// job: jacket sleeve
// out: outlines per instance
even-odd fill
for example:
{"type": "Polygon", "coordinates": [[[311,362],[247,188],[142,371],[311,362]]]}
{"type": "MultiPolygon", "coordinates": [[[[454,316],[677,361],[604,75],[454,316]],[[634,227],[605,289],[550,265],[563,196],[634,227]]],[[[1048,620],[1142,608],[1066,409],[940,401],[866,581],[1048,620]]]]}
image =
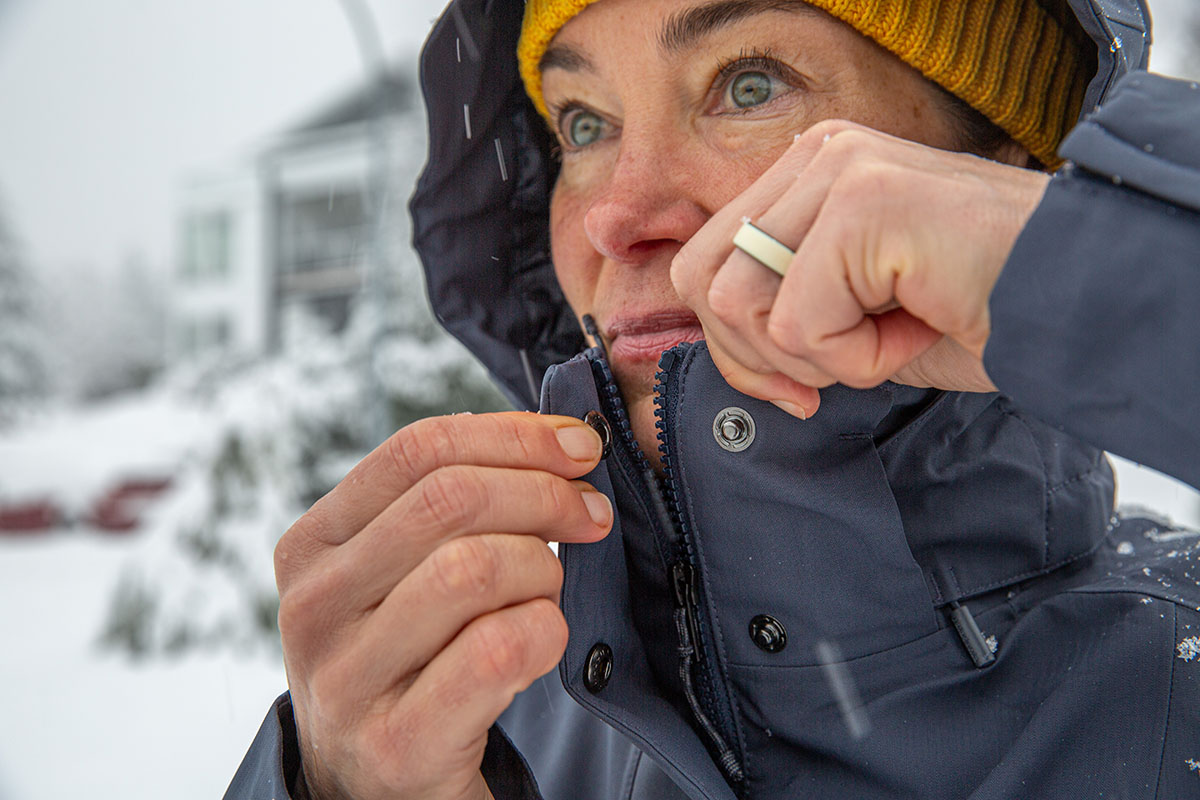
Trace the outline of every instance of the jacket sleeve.
{"type": "MultiPolygon", "coordinates": [[[[309,800],[301,768],[301,758],[290,697],[286,692],[276,699],[224,795],[225,800],[309,800]]],[[[498,725],[493,725],[489,732],[481,770],[495,800],[541,800],[541,795],[528,765],[498,725]]]]}
{"type": "Polygon", "coordinates": [[[300,770],[300,757],[289,693],[285,693],[276,699],[232,780],[224,796],[226,800],[302,800],[304,796],[303,788],[297,786],[300,770]]]}
{"type": "Polygon", "coordinates": [[[992,334],[984,356],[985,368],[1001,391],[1023,407],[1072,435],[1200,487],[1200,85],[1137,72],[1127,75],[1105,105],[1076,128],[1060,150],[1070,162],[1050,183],[1046,195],[1018,240],[991,297],[992,334]]]}

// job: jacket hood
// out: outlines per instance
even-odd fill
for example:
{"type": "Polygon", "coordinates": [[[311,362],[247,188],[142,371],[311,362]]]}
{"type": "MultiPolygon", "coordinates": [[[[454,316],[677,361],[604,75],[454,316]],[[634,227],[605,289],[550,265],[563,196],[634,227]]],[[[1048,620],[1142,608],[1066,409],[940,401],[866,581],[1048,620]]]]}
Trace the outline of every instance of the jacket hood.
{"type": "MultiPolygon", "coordinates": [[[[556,281],[550,256],[548,221],[549,198],[557,172],[550,133],[526,96],[517,70],[516,49],[525,4],[517,0],[453,0],[435,25],[421,54],[420,82],[428,113],[429,157],[411,201],[415,247],[424,265],[430,302],[440,323],[477,356],[517,408],[537,409],[540,382],[547,368],[582,351],[585,341],[556,281]]],[[[1097,69],[1085,95],[1085,114],[1100,105],[1121,75],[1147,66],[1150,46],[1150,16],[1144,0],[1042,0],[1062,16],[1072,14],[1097,45],[1097,69]]]]}

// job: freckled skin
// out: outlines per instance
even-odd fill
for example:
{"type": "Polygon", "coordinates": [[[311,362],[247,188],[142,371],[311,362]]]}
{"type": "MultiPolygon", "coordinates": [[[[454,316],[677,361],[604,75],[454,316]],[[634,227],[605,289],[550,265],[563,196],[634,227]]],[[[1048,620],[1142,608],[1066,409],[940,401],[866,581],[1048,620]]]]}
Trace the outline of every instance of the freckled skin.
{"type": "MultiPolygon", "coordinates": [[[[670,13],[695,5],[694,0],[604,0],[589,7],[566,24],[554,40],[583,53],[595,69],[576,72],[551,67],[544,72],[544,96],[551,109],[572,100],[611,123],[611,135],[575,153],[565,146],[562,167],[551,203],[551,241],[557,277],[575,314],[593,313],[601,326],[628,309],[683,309],[668,275],[672,257],[707,219],[746,188],[781,156],[797,135],[822,119],[845,119],[932,146],[952,150],[957,140],[953,121],[940,108],[937,88],[893,55],[827,14],[772,11],[741,20],[708,36],[694,49],[669,56],[658,49],[657,32],[670,13]],[[760,107],[736,114],[714,83],[720,65],[754,52],[766,53],[788,66],[800,80],[760,107]]],[[[638,440],[649,456],[656,453],[653,407],[654,364],[613,364],[638,440]]]]}

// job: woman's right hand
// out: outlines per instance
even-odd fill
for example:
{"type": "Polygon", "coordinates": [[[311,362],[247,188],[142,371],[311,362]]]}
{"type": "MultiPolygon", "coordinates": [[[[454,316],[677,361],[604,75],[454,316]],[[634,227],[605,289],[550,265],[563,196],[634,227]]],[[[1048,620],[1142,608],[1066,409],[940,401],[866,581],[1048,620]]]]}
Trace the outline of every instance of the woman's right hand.
{"type": "Polygon", "coordinates": [[[280,599],[279,625],[307,786],[313,798],[436,798],[440,800],[481,800],[490,796],[479,770],[489,728],[518,692],[555,667],[565,648],[568,631],[557,602],[562,580],[561,567],[546,542],[591,542],[601,539],[611,527],[612,510],[607,498],[579,479],[595,467],[601,455],[600,436],[578,419],[516,412],[431,418],[403,428],[361,462],[282,536],[274,555],[280,599]]]}

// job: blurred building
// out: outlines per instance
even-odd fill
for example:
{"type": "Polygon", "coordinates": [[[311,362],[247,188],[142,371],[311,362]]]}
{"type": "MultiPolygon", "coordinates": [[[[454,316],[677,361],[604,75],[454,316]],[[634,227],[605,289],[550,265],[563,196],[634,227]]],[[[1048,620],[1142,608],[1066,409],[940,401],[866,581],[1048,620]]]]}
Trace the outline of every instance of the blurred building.
{"type": "MultiPolygon", "coordinates": [[[[376,236],[373,207],[383,188],[378,182],[391,173],[396,154],[413,150],[414,138],[422,135],[411,81],[391,75],[357,87],[267,143],[241,164],[192,178],[180,191],[176,256],[170,291],[169,346],[175,359],[229,352],[251,356],[273,351],[281,345],[288,316],[297,311],[317,318],[335,333],[345,327],[353,302],[388,255],[387,236],[376,236]]],[[[394,203],[385,213],[403,214],[403,205],[394,203]]]]}

